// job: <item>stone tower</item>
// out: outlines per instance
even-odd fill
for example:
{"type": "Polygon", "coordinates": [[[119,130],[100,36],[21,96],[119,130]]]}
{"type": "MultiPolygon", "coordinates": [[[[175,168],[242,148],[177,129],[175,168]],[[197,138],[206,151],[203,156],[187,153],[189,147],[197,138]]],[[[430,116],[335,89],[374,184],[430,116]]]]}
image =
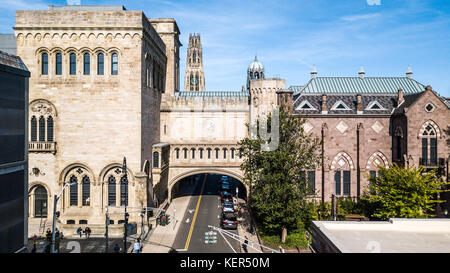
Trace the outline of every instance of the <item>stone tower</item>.
{"type": "Polygon", "coordinates": [[[255,60],[249,65],[247,75],[247,90],[250,90],[250,81],[252,80],[259,79],[263,79],[265,78],[264,71],[264,66],[258,61],[257,56],[255,56],[255,60]]]}
{"type": "Polygon", "coordinates": [[[203,67],[202,52],[202,47],[200,38],[200,34],[190,34],[189,39],[189,43],[188,47],[186,64],[185,79],[185,91],[205,91],[205,83],[203,67]]]}

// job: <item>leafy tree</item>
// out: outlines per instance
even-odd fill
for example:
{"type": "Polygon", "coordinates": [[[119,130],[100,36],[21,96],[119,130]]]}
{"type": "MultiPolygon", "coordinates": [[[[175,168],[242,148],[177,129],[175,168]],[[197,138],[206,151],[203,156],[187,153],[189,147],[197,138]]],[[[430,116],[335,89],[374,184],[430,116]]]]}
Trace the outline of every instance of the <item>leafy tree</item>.
{"type": "Polygon", "coordinates": [[[435,171],[423,173],[423,167],[413,167],[403,168],[395,164],[387,168],[380,166],[379,171],[379,176],[369,178],[370,184],[362,197],[362,201],[371,207],[372,212],[370,216],[383,220],[394,217],[401,218],[427,218],[431,216],[428,212],[432,211],[436,203],[445,202],[435,199],[438,193],[443,192],[442,188],[446,184],[442,179],[437,176],[435,171]]]}
{"type": "MultiPolygon", "coordinates": [[[[288,230],[296,230],[298,221],[302,215],[302,209],[307,205],[306,200],[308,193],[307,181],[299,179],[302,170],[315,169],[319,161],[320,141],[304,133],[303,124],[307,121],[303,118],[292,116],[288,108],[281,107],[279,111],[279,134],[278,149],[271,151],[262,151],[261,146],[264,142],[259,133],[254,139],[246,138],[238,142],[244,159],[241,168],[244,173],[244,182],[250,186],[250,204],[257,220],[265,231],[274,234],[281,234],[282,242],[285,242],[288,230]]],[[[266,121],[271,125],[271,115],[266,121]]],[[[259,122],[255,126],[259,128],[259,122]]]]}

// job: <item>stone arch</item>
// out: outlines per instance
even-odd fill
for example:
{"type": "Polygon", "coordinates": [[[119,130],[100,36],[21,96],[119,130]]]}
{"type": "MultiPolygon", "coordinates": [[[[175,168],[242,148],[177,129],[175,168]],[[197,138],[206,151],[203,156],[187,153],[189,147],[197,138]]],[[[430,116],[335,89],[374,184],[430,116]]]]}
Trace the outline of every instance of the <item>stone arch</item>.
{"type": "Polygon", "coordinates": [[[60,37],[59,33],[54,33],[52,36],[52,40],[56,40],[60,38],[60,37]]]}
{"type": "Polygon", "coordinates": [[[426,128],[430,125],[432,126],[436,133],[436,135],[438,138],[442,138],[441,133],[441,131],[438,125],[432,120],[429,120],[425,122],[420,129],[418,134],[418,138],[425,136],[422,134],[424,133],[426,128]]]}
{"type": "MultiPolygon", "coordinates": [[[[111,171],[115,171],[116,168],[120,168],[118,169],[122,170],[122,163],[110,163],[105,167],[103,168],[98,177],[98,181],[97,185],[100,185],[106,181],[108,175],[111,171]]],[[[133,187],[135,184],[134,173],[127,167],[128,178],[129,182],[132,182],[133,187]]]]}
{"type": "Polygon", "coordinates": [[[66,39],[69,39],[69,34],[67,33],[63,33],[61,36],[62,41],[63,40],[66,39]]]}
{"type": "Polygon", "coordinates": [[[389,162],[387,158],[382,152],[378,151],[371,155],[367,162],[366,167],[367,170],[371,169],[372,165],[374,167],[376,167],[376,165],[380,165],[380,163],[384,163],[384,167],[389,168],[389,162]],[[373,163],[375,164],[372,164],[373,163]]]}
{"type": "Polygon", "coordinates": [[[122,39],[123,37],[124,36],[120,33],[118,33],[114,35],[114,39],[122,39]]]}
{"type": "Polygon", "coordinates": [[[352,160],[351,158],[346,152],[342,151],[343,152],[339,152],[334,158],[331,164],[330,169],[332,170],[336,169],[336,163],[337,165],[339,161],[340,163],[340,159],[342,159],[349,165],[350,169],[354,170],[354,165],[352,160]]]}
{"type": "Polygon", "coordinates": [[[86,164],[80,163],[73,163],[69,165],[62,170],[59,177],[58,184],[61,185],[67,182],[68,180],[68,178],[71,174],[79,169],[83,169],[87,172],[91,179],[91,183],[94,185],[95,183],[96,185],[95,176],[92,170],[86,164]]]}
{"type": "Polygon", "coordinates": [[[112,48],[109,48],[105,51],[109,54],[107,55],[110,55],[114,53],[118,53],[120,57],[121,55],[122,57],[122,53],[118,48],[114,47],[110,47],[112,48]]]}
{"type": "Polygon", "coordinates": [[[87,39],[87,35],[84,33],[82,33],[79,35],[79,39],[87,39]]]}
{"type": "Polygon", "coordinates": [[[29,114],[31,117],[33,113],[38,113],[45,116],[50,115],[57,117],[58,115],[56,108],[53,103],[45,99],[36,99],[31,102],[30,101],[29,107],[30,111],[29,114]]]}
{"type": "Polygon", "coordinates": [[[51,194],[51,190],[49,186],[45,183],[40,181],[32,181],[28,186],[28,193],[29,195],[33,192],[36,187],[41,186],[45,188],[47,192],[48,197],[50,198],[52,196],[51,194]]]}

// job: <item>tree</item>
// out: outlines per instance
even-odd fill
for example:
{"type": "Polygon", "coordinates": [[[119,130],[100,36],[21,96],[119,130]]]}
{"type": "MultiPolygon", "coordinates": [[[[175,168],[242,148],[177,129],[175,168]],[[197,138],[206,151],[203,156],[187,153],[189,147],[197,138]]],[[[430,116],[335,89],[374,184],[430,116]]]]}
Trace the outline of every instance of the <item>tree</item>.
{"type": "Polygon", "coordinates": [[[368,205],[372,206],[372,212],[370,216],[383,220],[395,217],[400,218],[427,218],[434,215],[429,214],[433,209],[436,203],[440,203],[444,201],[436,200],[437,193],[443,192],[442,188],[446,183],[436,175],[436,171],[427,172],[423,172],[423,167],[414,167],[402,168],[395,164],[387,168],[380,165],[378,177],[369,177],[370,184],[362,197],[362,201],[368,205]]]}
{"type": "MultiPolygon", "coordinates": [[[[302,214],[302,210],[306,205],[306,198],[309,193],[307,181],[299,178],[302,171],[307,170],[314,170],[319,161],[320,140],[304,133],[303,125],[307,121],[303,118],[292,116],[288,108],[281,107],[279,113],[279,134],[278,147],[272,151],[263,151],[261,146],[264,142],[260,133],[253,139],[245,138],[239,142],[243,160],[241,167],[244,173],[244,182],[250,187],[250,204],[257,220],[265,230],[271,233],[280,233],[284,244],[288,229],[295,229],[302,214]]],[[[272,122],[270,115],[267,120],[269,129],[272,122]]],[[[255,126],[259,129],[259,122],[255,126]]],[[[250,130],[252,125],[247,125],[250,130]]]]}

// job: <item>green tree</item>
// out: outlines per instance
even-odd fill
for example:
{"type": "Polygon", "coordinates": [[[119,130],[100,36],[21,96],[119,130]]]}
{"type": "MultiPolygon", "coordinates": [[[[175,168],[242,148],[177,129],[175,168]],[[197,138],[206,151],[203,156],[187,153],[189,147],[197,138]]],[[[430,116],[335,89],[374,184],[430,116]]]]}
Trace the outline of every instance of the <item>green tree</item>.
{"type": "MultiPolygon", "coordinates": [[[[243,163],[241,167],[244,173],[244,182],[250,186],[250,204],[257,220],[265,231],[274,234],[281,234],[282,242],[285,242],[288,230],[295,230],[299,220],[302,216],[302,210],[307,205],[306,198],[309,193],[307,181],[299,179],[302,170],[315,169],[319,161],[320,141],[304,132],[303,125],[306,121],[303,117],[294,117],[287,108],[281,107],[279,111],[279,134],[278,147],[272,151],[262,151],[261,146],[264,142],[259,134],[252,139],[247,137],[239,142],[243,158],[243,163]]],[[[267,120],[269,129],[272,119],[270,115],[267,120]]],[[[255,126],[259,129],[259,122],[255,126]]]]}
{"type": "Polygon", "coordinates": [[[436,198],[438,193],[443,192],[442,188],[446,184],[442,179],[437,176],[435,171],[427,172],[423,172],[423,167],[414,167],[402,168],[395,164],[387,168],[380,166],[378,176],[369,178],[370,184],[362,196],[362,200],[367,206],[371,206],[371,216],[383,220],[395,217],[400,218],[424,218],[433,217],[430,213],[434,208],[437,203],[442,203],[436,198]]]}

